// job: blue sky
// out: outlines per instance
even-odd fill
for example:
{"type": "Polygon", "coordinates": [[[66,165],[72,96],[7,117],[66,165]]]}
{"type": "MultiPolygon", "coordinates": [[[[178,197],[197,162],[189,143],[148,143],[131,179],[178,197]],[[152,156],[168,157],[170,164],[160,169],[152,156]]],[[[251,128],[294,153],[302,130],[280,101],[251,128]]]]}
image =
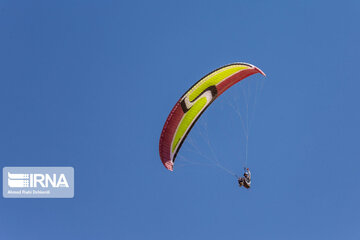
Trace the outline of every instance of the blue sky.
{"type": "MultiPolygon", "coordinates": [[[[106,1],[0,1],[0,166],[73,166],[75,170],[75,199],[0,199],[0,239],[280,239],[360,239],[359,142],[359,81],[358,60],[360,56],[359,1],[221,1],[106,1]],[[248,191],[237,187],[235,179],[220,169],[198,165],[177,168],[171,173],[162,166],[158,153],[158,141],[164,121],[175,102],[190,86],[205,74],[223,65],[238,61],[251,63],[261,68],[267,75],[262,92],[259,96],[249,142],[249,162],[253,175],[253,188],[248,191]]],[[[223,164],[233,163],[239,156],[238,151],[244,143],[235,144],[241,127],[225,101],[233,95],[241,96],[240,88],[236,87],[214,103],[201,118],[209,127],[209,138],[223,164]]],[[[241,173],[241,162],[231,170],[241,173]]],[[[191,136],[198,137],[196,127],[191,136]]],[[[261,80],[261,75],[250,78],[261,80]]]]}

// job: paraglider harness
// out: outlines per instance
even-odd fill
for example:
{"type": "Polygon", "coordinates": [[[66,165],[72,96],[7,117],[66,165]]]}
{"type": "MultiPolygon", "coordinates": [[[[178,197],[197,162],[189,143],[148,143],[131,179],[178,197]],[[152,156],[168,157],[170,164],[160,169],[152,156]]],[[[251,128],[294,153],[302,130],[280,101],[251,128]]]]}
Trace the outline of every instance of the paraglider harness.
{"type": "Polygon", "coordinates": [[[244,187],[248,189],[249,189],[251,184],[251,174],[248,168],[244,168],[245,174],[244,172],[244,177],[239,177],[238,179],[239,187],[245,186],[244,187]]]}

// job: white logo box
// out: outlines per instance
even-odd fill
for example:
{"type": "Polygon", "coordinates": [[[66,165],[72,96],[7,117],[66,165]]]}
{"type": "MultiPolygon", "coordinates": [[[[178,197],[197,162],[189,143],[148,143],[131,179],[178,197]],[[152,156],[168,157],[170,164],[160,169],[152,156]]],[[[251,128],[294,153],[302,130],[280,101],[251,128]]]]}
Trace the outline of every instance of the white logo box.
{"type": "Polygon", "coordinates": [[[74,167],[3,167],[3,197],[6,198],[74,198],[74,167]]]}

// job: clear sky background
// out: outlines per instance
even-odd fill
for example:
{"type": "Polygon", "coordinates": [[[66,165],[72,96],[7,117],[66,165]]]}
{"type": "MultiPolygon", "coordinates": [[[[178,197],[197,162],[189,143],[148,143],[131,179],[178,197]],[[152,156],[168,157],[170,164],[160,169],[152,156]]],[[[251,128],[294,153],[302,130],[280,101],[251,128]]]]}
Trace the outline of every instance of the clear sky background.
{"type": "MultiPolygon", "coordinates": [[[[359,109],[360,1],[271,1],[265,0],[201,1],[11,1],[0,0],[0,167],[9,166],[73,166],[75,170],[75,199],[0,199],[0,240],[28,239],[243,239],[360,239],[360,185],[359,109]],[[173,173],[163,167],[158,154],[158,142],[164,121],[178,98],[195,82],[208,72],[223,65],[238,61],[251,63],[261,68],[267,75],[257,104],[249,141],[249,162],[253,175],[253,185],[251,190],[239,189],[234,178],[220,169],[200,165],[176,167],[173,173]]],[[[238,85],[216,101],[203,116],[201,122],[208,124],[209,137],[221,162],[227,166],[239,159],[231,169],[241,174],[240,151],[244,146],[236,134],[242,128],[226,102],[233,95],[242,96],[238,85]]],[[[257,75],[245,80],[260,80],[263,76],[257,75]]],[[[196,139],[199,131],[195,129],[191,136],[196,139]]]]}

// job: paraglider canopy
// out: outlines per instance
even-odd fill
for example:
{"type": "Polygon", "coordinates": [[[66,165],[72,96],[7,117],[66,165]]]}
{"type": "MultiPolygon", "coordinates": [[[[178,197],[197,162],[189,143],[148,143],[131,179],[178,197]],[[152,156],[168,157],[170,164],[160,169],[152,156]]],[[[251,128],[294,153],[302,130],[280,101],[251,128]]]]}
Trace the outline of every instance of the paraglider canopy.
{"type": "Polygon", "coordinates": [[[159,148],[160,157],[162,162],[166,168],[172,171],[176,156],[189,132],[201,115],[212,102],[226,90],[238,82],[251,75],[258,73],[265,75],[260,69],[250,64],[244,63],[233,63],[217,69],[205,76],[192,86],[177,102],[170,113],[165,123],[160,137],[159,148]]]}

